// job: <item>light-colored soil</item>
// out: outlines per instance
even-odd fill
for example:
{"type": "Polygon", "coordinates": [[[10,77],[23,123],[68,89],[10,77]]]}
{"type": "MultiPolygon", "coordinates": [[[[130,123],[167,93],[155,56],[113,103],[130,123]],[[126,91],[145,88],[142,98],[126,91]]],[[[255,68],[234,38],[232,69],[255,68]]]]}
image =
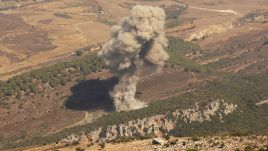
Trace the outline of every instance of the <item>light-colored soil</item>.
{"type": "MultiPolygon", "coordinates": [[[[73,145],[68,147],[60,145],[49,145],[38,147],[25,148],[25,151],[41,151],[57,149],[60,151],[73,151],[77,149],[83,149],[86,151],[96,151],[100,150],[105,151],[184,151],[188,149],[196,149],[202,151],[214,150],[215,151],[232,151],[237,149],[241,150],[245,150],[246,147],[252,147],[258,149],[262,148],[267,150],[267,141],[268,143],[267,135],[262,136],[244,136],[240,137],[232,136],[233,137],[225,136],[221,136],[203,137],[198,139],[200,140],[195,141],[191,138],[187,137],[175,138],[171,138],[170,141],[176,144],[167,146],[161,145],[156,145],[152,143],[152,139],[144,140],[136,140],[129,142],[112,144],[110,143],[106,143],[104,148],[102,149],[97,143],[92,146],[87,146],[87,141],[83,141],[78,145],[73,145]]],[[[162,139],[167,142],[169,141],[162,139]]]]}
{"type": "Polygon", "coordinates": [[[268,99],[266,100],[264,100],[257,103],[257,105],[259,105],[268,104],[268,99]]]}
{"type": "MultiPolygon", "coordinates": [[[[0,46],[10,49],[13,57],[21,59],[17,62],[9,63],[1,61],[0,74],[0,80],[5,80],[17,73],[15,71],[31,67],[35,67],[41,64],[47,63],[51,61],[70,56],[72,52],[79,48],[92,44],[102,42],[108,39],[110,27],[102,23],[98,22],[98,13],[94,13],[86,12],[90,6],[79,5],[79,1],[71,0],[67,0],[63,1],[54,1],[47,3],[40,3],[27,6],[21,9],[10,10],[3,12],[8,15],[11,14],[15,18],[9,22],[17,23],[15,19],[19,20],[21,17],[24,25],[30,28],[38,28],[42,32],[47,34],[47,42],[51,43],[55,46],[42,51],[41,48],[47,47],[47,43],[40,43],[37,47],[35,41],[32,45],[31,43],[26,43],[31,41],[26,35],[22,35],[19,37],[18,33],[14,30],[9,30],[7,34],[15,34],[15,39],[9,41],[10,45],[6,46],[8,44],[0,42],[0,46]],[[71,18],[65,18],[54,15],[57,13],[67,14],[71,18]],[[24,39],[26,42],[19,44],[23,42],[20,38],[24,39]],[[11,45],[17,47],[9,47],[11,45]],[[37,48],[38,52],[33,48],[37,48]],[[78,6],[73,5],[78,3],[78,6]]],[[[14,26],[20,29],[20,26],[15,24],[14,26]]],[[[29,38],[39,38],[33,35],[29,38]]],[[[9,60],[13,59],[6,55],[9,60]]],[[[0,32],[5,30],[0,28],[0,32]]],[[[26,30],[26,28],[22,28],[22,30],[26,30]]],[[[40,40],[44,40],[44,38],[40,38],[40,40]]]]}

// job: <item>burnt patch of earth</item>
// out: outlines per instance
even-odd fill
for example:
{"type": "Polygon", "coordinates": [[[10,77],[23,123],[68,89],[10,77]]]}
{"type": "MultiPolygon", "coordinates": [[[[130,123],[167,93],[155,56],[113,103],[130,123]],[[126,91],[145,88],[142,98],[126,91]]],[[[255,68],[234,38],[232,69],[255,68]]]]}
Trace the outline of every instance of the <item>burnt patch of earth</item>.
{"type": "Polygon", "coordinates": [[[71,88],[72,95],[66,100],[65,104],[66,108],[74,110],[83,110],[87,111],[88,110],[103,109],[106,111],[112,111],[114,110],[113,101],[111,98],[109,93],[118,82],[118,78],[111,78],[103,80],[96,79],[85,81],[80,82],[76,85],[71,88]]]}

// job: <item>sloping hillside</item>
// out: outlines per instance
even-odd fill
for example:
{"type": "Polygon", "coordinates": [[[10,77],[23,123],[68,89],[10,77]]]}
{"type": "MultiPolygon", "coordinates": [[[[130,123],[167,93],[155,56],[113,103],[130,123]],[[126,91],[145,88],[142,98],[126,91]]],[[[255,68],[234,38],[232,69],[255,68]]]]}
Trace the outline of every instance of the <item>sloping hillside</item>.
{"type": "Polygon", "coordinates": [[[256,76],[247,76],[227,75],[217,80],[207,82],[197,87],[194,91],[178,97],[172,98],[151,103],[147,108],[128,112],[112,113],[99,119],[92,123],[67,129],[49,136],[37,138],[27,141],[23,141],[18,145],[30,145],[45,144],[55,142],[65,143],[70,144],[81,140],[83,132],[89,138],[89,142],[93,143],[102,141],[111,142],[119,142],[131,139],[139,139],[170,135],[175,136],[196,136],[224,134],[233,135],[263,134],[267,133],[268,113],[267,104],[257,105],[260,101],[267,99],[268,95],[268,87],[266,83],[268,82],[268,73],[264,73],[256,76]]]}

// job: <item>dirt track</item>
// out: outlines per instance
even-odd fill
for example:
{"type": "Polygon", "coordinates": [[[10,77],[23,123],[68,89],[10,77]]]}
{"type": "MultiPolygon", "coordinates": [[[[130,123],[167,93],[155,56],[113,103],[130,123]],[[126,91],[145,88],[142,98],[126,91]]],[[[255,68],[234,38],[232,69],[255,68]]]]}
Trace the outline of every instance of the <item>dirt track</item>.
{"type": "Polygon", "coordinates": [[[229,13],[235,15],[237,15],[240,14],[236,11],[229,9],[222,10],[220,9],[212,9],[199,7],[191,6],[189,6],[190,9],[194,9],[208,11],[212,12],[225,13],[229,13]]]}
{"type": "Polygon", "coordinates": [[[85,111],[84,114],[85,112],[84,118],[77,122],[71,125],[64,127],[61,128],[61,129],[51,132],[46,135],[43,136],[45,136],[49,135],[53,133],[56,133],[65,129],[80,125],[86,124],[91,122],[97,119],[106,114],[108,114],[104,111],[101,110],[92,112],[85,111]]]}

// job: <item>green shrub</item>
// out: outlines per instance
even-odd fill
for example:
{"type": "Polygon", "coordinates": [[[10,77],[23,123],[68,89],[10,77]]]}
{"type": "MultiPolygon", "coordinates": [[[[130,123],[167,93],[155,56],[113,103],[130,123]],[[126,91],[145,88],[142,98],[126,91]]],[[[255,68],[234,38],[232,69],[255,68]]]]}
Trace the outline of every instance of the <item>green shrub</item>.
{"type": "Polygon", "coordinates": [[[52,66],[34,70],[33,71],[16,76],[10,79],[6,82],[0,81],[0,100],[5,98],[9,98],[13,96],[17,98],[21,98],[21,93],[24,92],[28,95],[32,94],[40,93],[36,86],[48,84],[53,88],[55,88],[59,86],[63,86],[73,78],[79,77],[78,80],[84,80],[89,73],[96,72],[106,68],[104,61],[95,54],[91,54],[93,55],[88,55],[73,61],[61,63],[52,66]]]}
{"type": "Polygon", "coordinates": [[[83,51],[79,50],[78,50],[76,51],[75,52],[76,56],[80,56],[83,55],[83,51]]]}
{"type": "Polygon", "coordinates": [[[86,150],[79,147],[74,150],[79,151],[84,151],[86,150]]]}
{"type": "Polygon", "coordinates": [[[199,65],[200,64],[195,63],[191,60],[185,57],[187,56],[184,56],[188,53],[190,53],[200,51],[201,48],[197,45],[189,42],[187,42],[182,39],[175,37],[169,37],[169,45],[166,49],[166,50],[170,57],[168,61],[167,60],[167,65],[174,68],[175,67],[182,67],[187,71],[198,72],[196,73],[204,72],[208,72],[209,70],[207,67],[199,65]]]}
{"type": "Polygon", "coordinates": [[[186,149],[186,151],[199,151],[196,149],[186,149]]]}

